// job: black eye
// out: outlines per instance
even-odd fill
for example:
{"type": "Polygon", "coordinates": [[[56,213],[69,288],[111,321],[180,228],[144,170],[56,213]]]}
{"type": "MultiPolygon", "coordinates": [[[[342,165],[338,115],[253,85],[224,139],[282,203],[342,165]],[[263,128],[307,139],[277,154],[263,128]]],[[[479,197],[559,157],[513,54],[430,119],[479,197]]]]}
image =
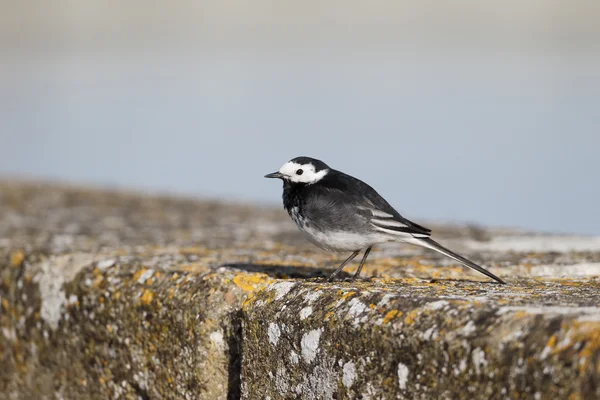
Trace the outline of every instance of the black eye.
{"type": "Polygon", "coordinates": [[[303,170],[302,169],[298,169],[296,172],[297,175],[301,175],[303,174],[303,170]]]}

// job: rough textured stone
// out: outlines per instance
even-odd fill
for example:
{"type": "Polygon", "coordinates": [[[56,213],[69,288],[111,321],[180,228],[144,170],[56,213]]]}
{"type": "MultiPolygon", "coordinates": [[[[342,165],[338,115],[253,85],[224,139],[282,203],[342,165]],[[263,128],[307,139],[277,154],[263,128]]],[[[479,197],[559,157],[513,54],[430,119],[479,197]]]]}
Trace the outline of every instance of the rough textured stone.
{"type": "Polygon", "coordinates": [[[244,398],[262,398],[392,398],[405,396],[412,398],[569,398],[594,398],[599,396],[600,310],[596,306],[600,299],[600,282],[596,280],[582,286],[521,280],[510,286],[453,281],[444,283],[412,279],[373,279],[367,282],[328,284],[310,281],[293,283],[286,295],[278,297],[278,282],[258,292],[244,307],[244,347],[242,372],[244,398]],[[276,341],[268,339],[271,331],[279,332],[276,341]]]}
{"type": "Polygon", "coordinates": [[[3,364],[10,367],[2,372],[4,393],[18,393],[25,398],[53,397],[76,398],[195,398],[201,395],[207,398],[222,398],[239,393],[239,373],[230,373],[230,368],[239,358],[236,341],[239,337],[240,321],[238,304],[246,297],[246,291],[233,283],[235,275],[230,272],[213,273],[209,269],[189,260],[189,256],[178,254],[119,256],[93,261],[93,255],[78,253],[67,255],[51,256],[31,255],[25,257],[21,268],[4,265],[3,281],[17,282],[11,294],[10,288],[2,293],[4,311],[10,320],[2,321],[4,329],[3,364]]]}
{"type": "Polygon", "coordinates": [[[363,273],[367,280],[327,283],[323,278],[344,257],[323,253],[303,240],[282,210],[195,200],[4,181],[0,187],[0,398],[143,398],[491,398],[600,398],[600,279],[600,238],[538,235],[510,230],[489,230],[477,227],[432,226],[440,241],[478,261],[509,282],[507,286],[498,285],[435,254],[420,249],[390,244],[375,249],[363,273]]]}

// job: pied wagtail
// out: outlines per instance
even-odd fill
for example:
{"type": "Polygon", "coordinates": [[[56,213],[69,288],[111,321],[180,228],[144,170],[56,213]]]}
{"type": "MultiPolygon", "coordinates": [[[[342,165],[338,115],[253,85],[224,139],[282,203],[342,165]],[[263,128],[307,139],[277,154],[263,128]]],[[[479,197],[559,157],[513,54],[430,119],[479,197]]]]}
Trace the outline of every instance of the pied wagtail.
{"type": "Polygon", "coordinates": [[[501,283],[506,283],[480,266],[449,250],[430,238],[431,230],[415,223],[403,217],[381,196],[372,187],[358,179],[331,168],[322,161],[307,157],[297,157],[283,165],[279,171],[266,175],[265,178],[278,178],[283,180],[283,201],[284,207],[294,222],[313,244],[328,251],[353,253],[329,276],[330,281],[352,260],[364,249],[364,255],[354,275],[354,279],[359,277],[362,268],[373,246],[381,243],[395,241],[419,246],[434,250],[501,283]]]}

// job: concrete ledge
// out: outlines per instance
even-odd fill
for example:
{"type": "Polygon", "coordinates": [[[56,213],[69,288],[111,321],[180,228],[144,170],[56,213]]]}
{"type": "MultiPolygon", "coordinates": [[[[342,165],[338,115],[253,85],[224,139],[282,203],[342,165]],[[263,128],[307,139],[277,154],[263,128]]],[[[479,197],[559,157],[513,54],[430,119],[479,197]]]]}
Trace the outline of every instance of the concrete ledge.
{"type": "Polygon", "coordinates": [[[600,309],[595,306],[600,299],[600,282],[596,281],[584,288],[531,281],[508,287],[457,282],[443,283],[414,280],[378,280],[356,284],[347,283],[334,285],[313,282],[277,283],[256,294],[244,308],[243,394],[245,398],[393,398],[397,397],[454,399],[461,398],[597,398],[600,382],[600,309]],[[546,306],[550,293],[561,292],[561,306],[546,306]],[[582,303],[595,305],[581,308],[582,303]]]}
{"type": "Polygon", "coordinates": [[[136,257],[118,257],[92,262],[92,255],[75,254],[46,257],[26,256],[23,267],[9,269],[18,289],[2,297],[4,312],[10,320],[3,322],[3,365],[13,367],[3,371],[4,393],[23,398],[176,398],[224,398],[239,391],[239,374],[232,365],[239,356],[233,341],[239,340],[239,305],[247,293],[233,283],[233,273],[215,274],[200,266],[187,264],[183,257],[171,255],[154,258],[136,257]],[[67,270],[84,267],[69,280],[67,270]]]}
{"type": "Polygon", "coordinates": [[[384,246],[376,250],[363,275],[373,277],[359,282],[326,283],[322,277],[340,260],[305,243],[282,211],[191,200],[0,181],[0,366],[0,399],[159,398],[310,398],[541,398],[600,398],[600,249],[595,238],[560,237],[460,227],[442,227],[440,240],[486,265],[510,284],[506,286],[493,284],[438,256],[410,247],[384,246]]]}

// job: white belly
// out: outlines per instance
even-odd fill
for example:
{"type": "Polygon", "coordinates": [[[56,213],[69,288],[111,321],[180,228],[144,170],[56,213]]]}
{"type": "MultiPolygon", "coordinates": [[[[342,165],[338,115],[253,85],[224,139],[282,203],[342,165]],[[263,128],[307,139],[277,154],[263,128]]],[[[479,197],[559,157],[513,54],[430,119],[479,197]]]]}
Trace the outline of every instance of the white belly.
{"type": "Polygon", "coordinates": [[[300,230],[310,242],[325,250],[335,252],[344,252],[361,250],[378,243],[382,243],[390,240],[387,236],[376,233],[371,233],[367,235],[343,231],[335,231],[323,232],[313,228],[311,223],[300,216],[295,207],[291,211],[290,216],[300,230]]]}
{"type": "Polygon", "coordinates": [[[311,228],[299,228],[304,233],[308,240],[324,250],[336,252],[341,252],[356,251],[364,249],[377,243],[381,243],[388,240],[379,240],[371,235],[367,236],[354,233],[341,231],[325,233],[311,228]]]}

